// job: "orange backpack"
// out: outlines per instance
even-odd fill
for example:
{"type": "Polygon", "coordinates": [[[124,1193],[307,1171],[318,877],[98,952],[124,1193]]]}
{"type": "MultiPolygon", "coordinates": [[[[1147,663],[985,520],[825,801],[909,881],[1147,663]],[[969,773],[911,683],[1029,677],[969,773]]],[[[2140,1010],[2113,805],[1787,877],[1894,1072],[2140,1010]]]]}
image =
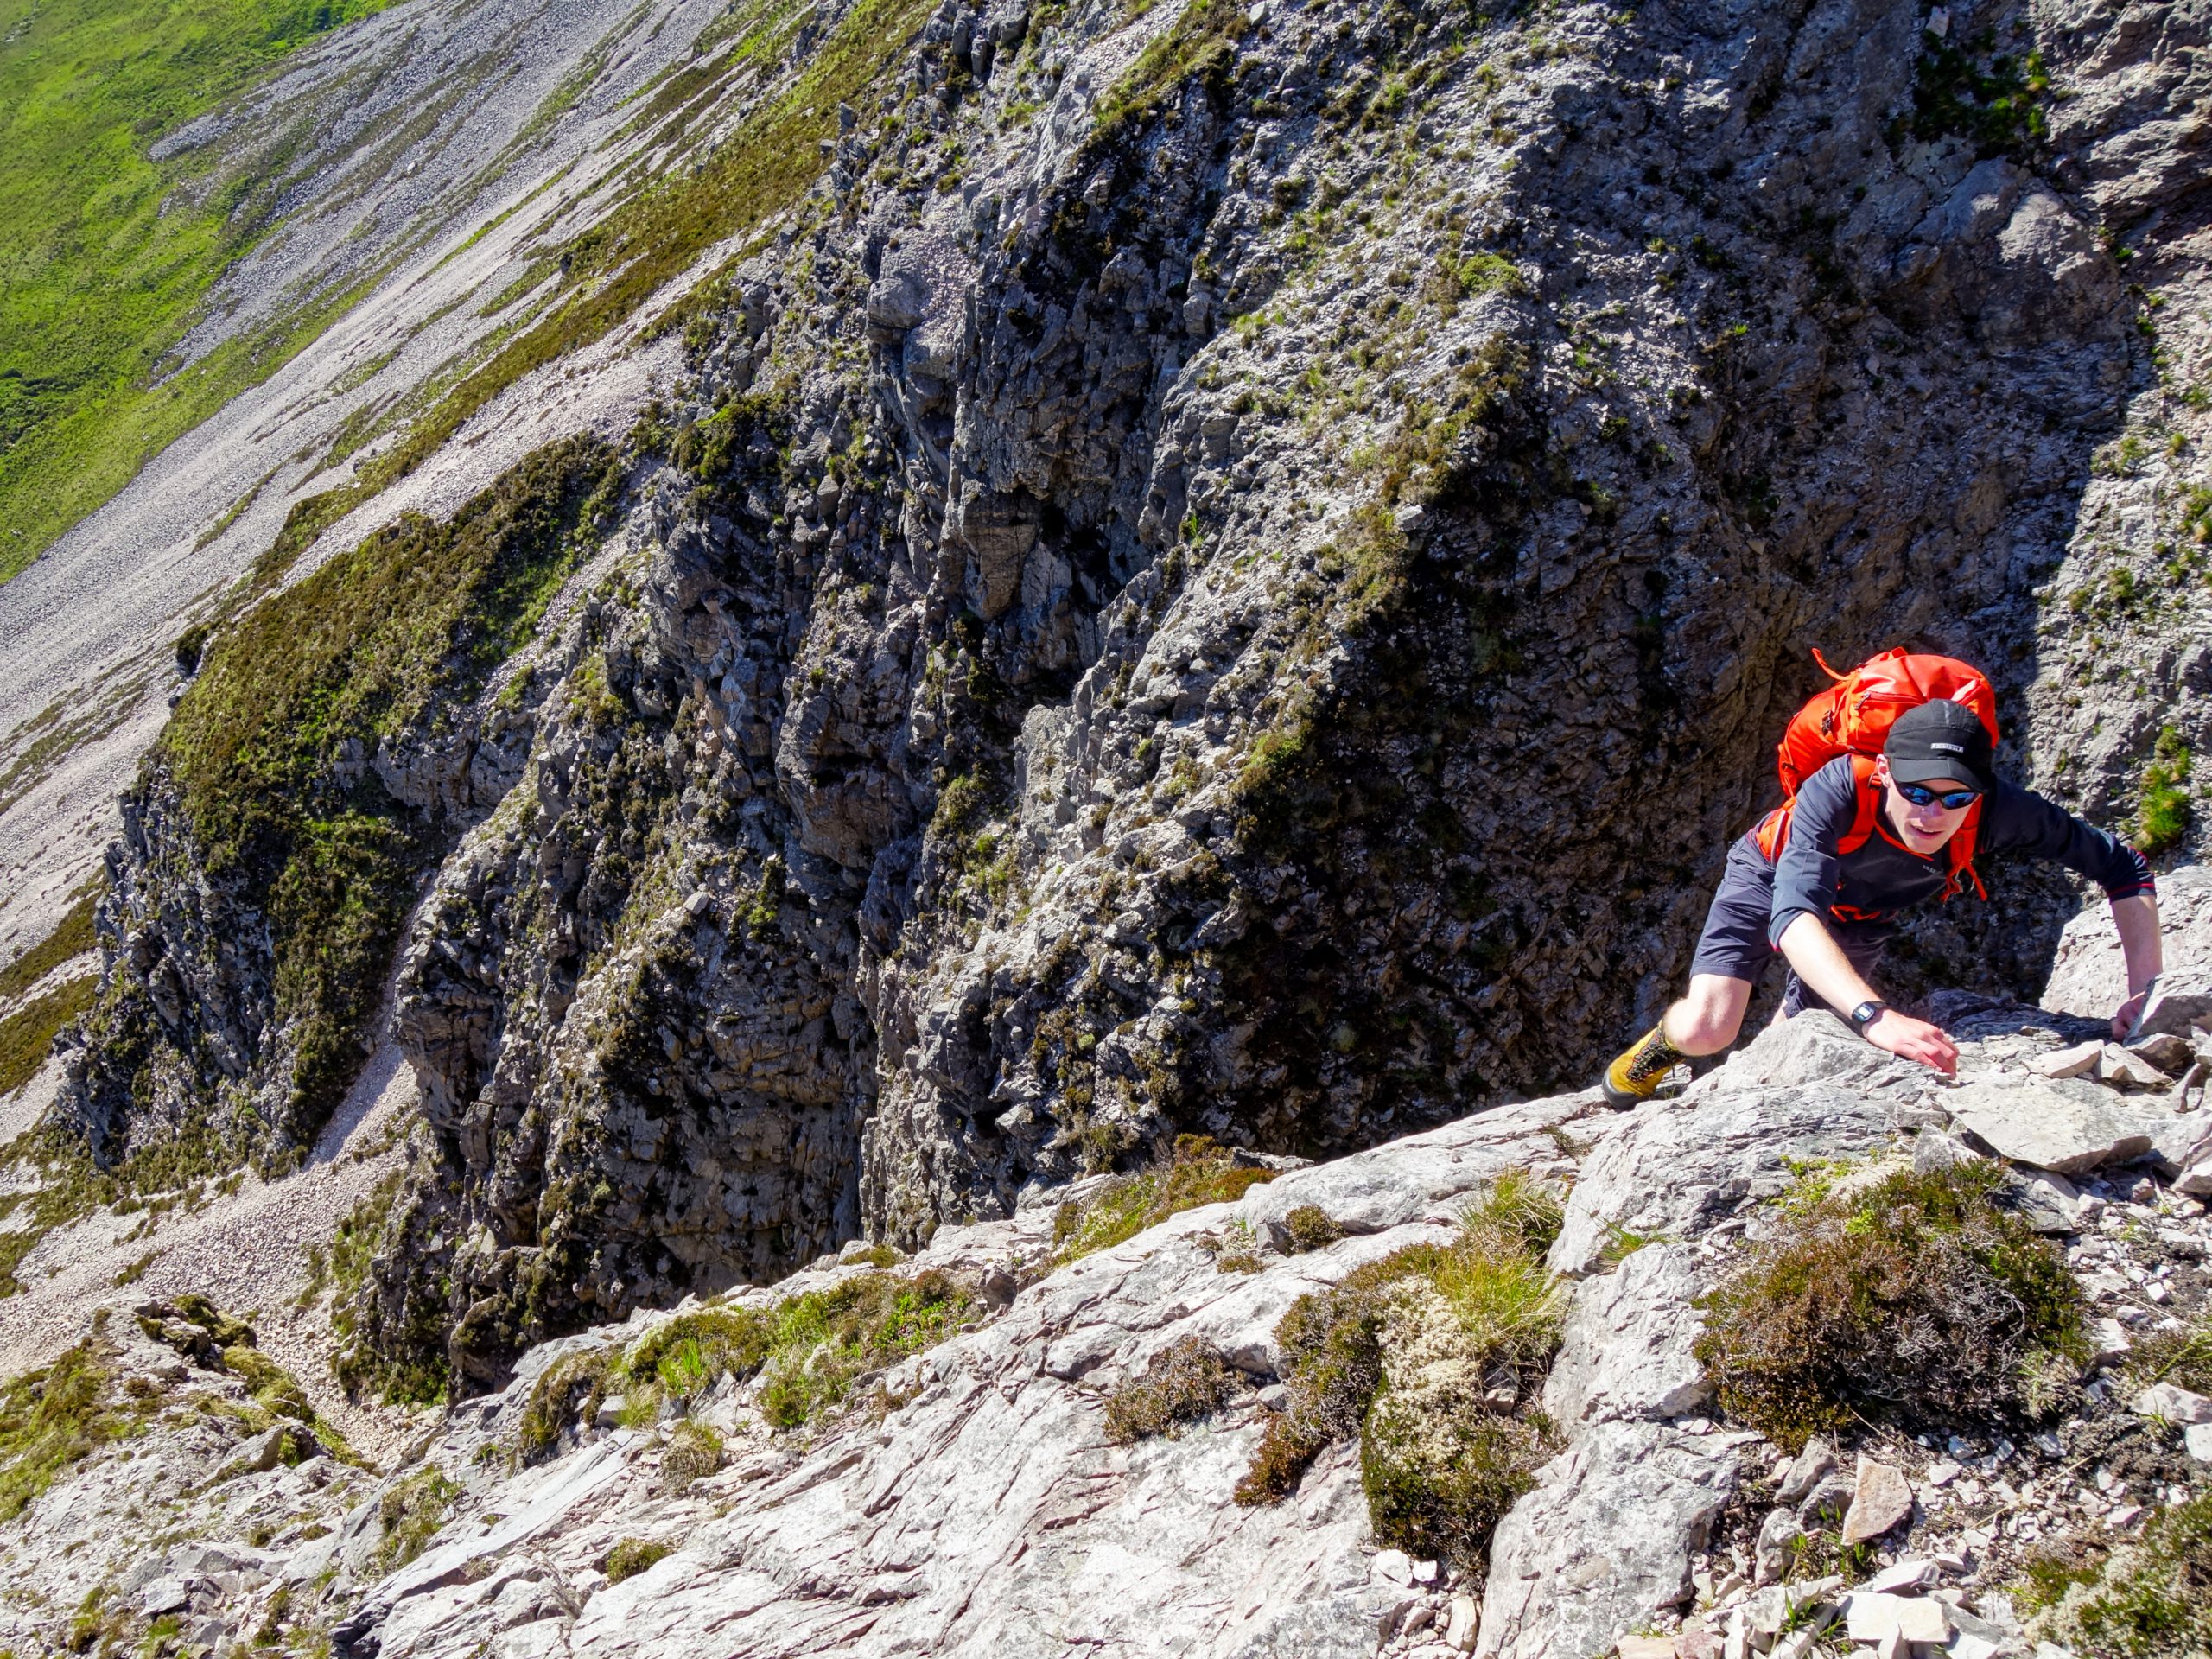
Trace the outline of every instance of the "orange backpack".
{"type": "MultiPolygon", "coordinates": [[[[1882,791],[1874,779],[1874,766],[1893,723],[1902,714],[1930,700],[1957,701],[1977,715],[1995,745],[1998,735],[1994,691],[1986,675],[1965,664],[1942,656],[1910,653],[1900,646],[1869,659],[1847,674],[1837,674],[1816,649],[1813,658],[1836,683],[1811,698],[1790,721],[1777,747],[1778,770],[1785,802],[1765,817],[1754,831],[1761,851],[1771,862],[1787,842],[1796,795],[1804,780],[1839,755],[1851,755],[1858,810],[1852,827],[1839,843],[1839,852],[1847,855],[1863,846],[1874,832],[1882,791]]],[[[1969,881],[1984,899],[1987,894],[1972,865],[1982,803],[1976,801],[1947,848],[1950,872],[1942,895],[1946,900],[1969,881]]]]}

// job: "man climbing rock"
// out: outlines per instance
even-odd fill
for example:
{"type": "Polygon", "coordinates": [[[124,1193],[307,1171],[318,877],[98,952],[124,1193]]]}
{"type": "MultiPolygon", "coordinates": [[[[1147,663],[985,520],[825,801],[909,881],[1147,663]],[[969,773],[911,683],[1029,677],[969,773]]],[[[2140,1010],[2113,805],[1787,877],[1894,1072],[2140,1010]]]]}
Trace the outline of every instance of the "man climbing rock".
{"type": "MultiPolygon", "coordinates": [[[[1940,892],[1946,898],[1974,878],[1970,860],[1977,849],[2011,850],[2058,861],[2105,888],[2122,944],[2130,996],[2113,1017],[2114,1036],[2126,1034],[2162,965],[2160,928],[2151,870],[2140,853],[2045,799],[1994,775],[1991,728],[1994,721],[1960,702],[1937,696],[1897,714],[1877,756],[1842,752],[1806,773],[1790,801],[1732,846],[1694,957],[1688,994],[1668,1008],[1658,1025],[1608,1066],[1602,1085],[1609,1104],[1625,1110],[1649,1098],[1677,1062],[1719,1052],[1736,1039],[1756,982],[1777,951],[1789,965],[1783,1014],[1822,1005],[1840,1014],[1875,1046],[1948,1074],[1955,1071],[1956,1046],[1941,1028],[1885,1006],[1867,980],[1904,911],[1940,892]]],[[[1858,677],[1881,664],[1943,664],[1967,676],[1986,698],[1986,682],[1963,665],[1897,652],[1861,667],[1858,677]]],[[[1793,782],[1789,738],[1783,748],[1784,785],[1793,782]]]]}

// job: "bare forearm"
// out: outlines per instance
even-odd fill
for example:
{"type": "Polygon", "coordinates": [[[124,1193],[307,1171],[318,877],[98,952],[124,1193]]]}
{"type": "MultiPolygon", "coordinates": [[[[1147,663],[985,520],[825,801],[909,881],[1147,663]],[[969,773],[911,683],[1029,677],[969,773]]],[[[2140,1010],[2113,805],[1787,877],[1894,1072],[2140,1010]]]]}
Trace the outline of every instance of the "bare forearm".
{"type": "MultiPolygon", "coordinates": [[[[1792,921],[1779,940],[1783,954],[1804,984],[1833,1008],[1847,1014],[1863,1003],[1880,1001],[1819,918],[1807,912],[1792,921]]],[[[1948,1075],[1955,1073],[1958,1049],[1948,1035],[1935,1025],[1887,1009],[1863,1027],[1862,1034],[1877,1046],[1948,1075]]]]}
{"type": "Polygon", "coordinates": [[[2128,991],[2131,997],[2143,991],[2162,970],[2163,958],[2161,923],[2154,895],[2145,893],[2111,901],[2111,908],[2121,944],[2126,969],[2128,991]]]}
{"type": "Polygon", "coordinates": [[[1796,917],[1778,941],[1783,956],[1805,984],[1832,1008],[1847,1012],[1866,1001],[1878,1000],[1872,988],[1853,966],[1821,919],[1808,912],[1796,917]]]}

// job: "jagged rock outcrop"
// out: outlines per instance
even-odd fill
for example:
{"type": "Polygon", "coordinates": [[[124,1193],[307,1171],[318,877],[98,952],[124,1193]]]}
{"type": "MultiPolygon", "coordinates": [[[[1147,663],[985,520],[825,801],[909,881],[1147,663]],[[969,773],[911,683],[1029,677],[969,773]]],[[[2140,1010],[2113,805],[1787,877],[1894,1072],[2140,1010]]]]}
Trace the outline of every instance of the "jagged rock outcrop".
{"type": "MultiPolygon", "coordinates": [[[[1840,657],[1912,634],[1993,664],[2010,700],[2037,671],[2039,587],[2063,566],[2097,450],[2152,367],[2107,231],[2182,263],[2190,169],[2161,163],[2150,195],[2116,194],[2120,156],[2187,148],[2194,67],[2145,77],[2135,29],[1982,6],[1929,33],[1915,6],[1569,8],[1469,25],[1457,10],[939,10],[890,84],[852,106],[821,181],[780,231],[692,295],[689,380],[632,451],[616,557],[545,631],[520,779],[442,870],[405,947],[398,1030],[423,1083],[429,1127],[363,1312],[370,1349],[487,1386],[543,1336],[792,1268],[855,1232],[901,1243],[1198,1131],[1273,1152],[1339,1154],[1586,1068],[1672,988],[1722,849],[1764,791],[1764,746],[1811,677],[1806,645],[1840,657]]],[[[2012,871],[1991,912],[1941,916],[1898,955],[1899,988],[1962,963],[2031,989],[2064,887],[2012,871]]],[[[2107,815],[2140,745],[2098,758],[2107,815]]]]}

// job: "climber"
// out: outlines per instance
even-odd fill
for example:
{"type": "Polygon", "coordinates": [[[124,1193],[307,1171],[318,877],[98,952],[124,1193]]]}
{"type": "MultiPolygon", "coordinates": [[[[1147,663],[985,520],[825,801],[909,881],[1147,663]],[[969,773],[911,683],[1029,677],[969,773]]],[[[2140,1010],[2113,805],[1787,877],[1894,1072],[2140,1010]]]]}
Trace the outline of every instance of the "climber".
{"type": "MultiPolygon", "coordinates": [[[[2130,995],[2112,1018],[2114,1037],[2126,1036],[2162,966],[2160,927],[2151,869],[2141,853],[1993,772],[1993,699],[1977,674],[1986,715],[1957,701],[1936,697],[1897,714],[1875,758],[1847,750],[1805,773],[1791,800],[1732,847],[1693,959],[1688,994],[1668,1008],[1658,1025],[1610,1064],[1601,1084],[1609,1105],[1626,1110],[1651,1097],[1675,1064],[1719,1052],[1735,1039],[1757,982],[1777,951],[1789,965],[1781,1016],[1825,1005],[1878,1047],[1949,1075],[1956,1071],[1957,1047],[1942,1028],[1887,1007],[1867,982],[1902,911],[1940,891],[1947,899],[1967,880],[1981,891],[1969,861],[1977,846],[2054,860],[2104,887],[2122,944],[2130,995]]],[[[1893,653],[1861,667],[1859,676],[1892,658],[1920,665],[1949,660],[1893,653]]],[[[1793,784],[1788,738],[1784,740],[1784,785],[1793,784]]]]}

